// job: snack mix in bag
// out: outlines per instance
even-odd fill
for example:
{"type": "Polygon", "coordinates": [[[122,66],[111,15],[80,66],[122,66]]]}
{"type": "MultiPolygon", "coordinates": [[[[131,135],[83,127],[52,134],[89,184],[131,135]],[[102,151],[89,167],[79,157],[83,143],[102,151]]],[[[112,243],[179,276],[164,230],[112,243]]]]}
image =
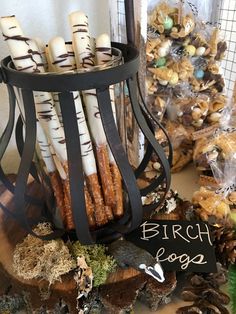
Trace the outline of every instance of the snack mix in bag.
{"type": "MultiPolygon", "coordinates": [[[[148,29],[146,49],[146,63],[147,67],[146,82],[146,99],[150,109],[159,121],[163,121],[164,124],[173,123],[178,130],[182,129],[184,138],[187,131],[189,138],[193,132],[209,126],[218,124],[227,102],[225,95],[223,93],[225,84],[220,69],[220,62],[223,58],[227,47],[225,41],[221,38],[219,29],[209,24],[204,22],[199,18],[197,10],[195,6],[189,3],[166,1],[149,1],[148,8],[148,29]]],[[[170,134],[174,148],[174,155],[182,155],[183,161],[179,163],[182,164],[173,170],[180,171],[192,158],[193,145],[187,152],[187,155],[192,157],[186,159],[186,148],[184,155],[181,147],[182,143],[179,141],[180,146],[176,145],[175,138],[170,134]]]]}

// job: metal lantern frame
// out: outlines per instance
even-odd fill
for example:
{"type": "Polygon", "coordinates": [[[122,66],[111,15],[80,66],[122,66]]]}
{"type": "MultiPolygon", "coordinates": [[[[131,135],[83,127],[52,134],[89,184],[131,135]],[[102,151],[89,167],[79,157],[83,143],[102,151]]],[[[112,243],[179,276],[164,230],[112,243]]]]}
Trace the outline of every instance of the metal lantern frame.
{"type": "MultiPolygon", "coordinates": [[[[27,73],[16,71],[9,56],[1,61],[0,78],[7,86],[9,95],[9,119],[5,130],[0,140],[0,164],[14,129],[14,122],[16,102],[14,87],[21,89],[23,102],[25,133],[23,138],[23,120],[19,117],[16,126],[16,141],[18,150],[21,156],[21,160],[16,180],[15,186],[10,182],[0,166],[0,179],[13,194],[16,207],[15,213],[10,211],[0,202],[0,206],[6,214],[16,219],[27,232],[36,236],[32,230],[32,223],[27,216],[27,204],[33,204],[45,209],[45,201],[39,200],[27,194],[27,182],[30,173],[40,183],[39,177],[44,174],[39,173],[33,161],[36,142],[36,115],[33,91],[59,92],[59,97],[65,133],[68,162],[71,203],[77,239],[83,244],[104,243],[131,231],[138,227],[142,222],[144,214],[156,208],[163,198],[157,203],[143,207],[141,198],[154,190],[165,181],[165,190],[169,190],[170,182],[170,172],[171,152],[168,160],[163,149],[155,138],[149,114],[143,105],[140,105],[138,98],[138,87],[137,76],[139,65],[139,54],[137,49],[133,46],[134,30],[132,1],[126,1],[127,35],[129,44],[112,43],[112,47],[121,50],[124,60],[123,64],[98,71],[79,73],[65,73],[60,75],[53,73],[40,74],[36,73],[27,73]],[[130,201],[125,206],[124,216],[118,220],[110,223],[99,229],[91,231],[89,227],[86,211],[84,193],[84,179],[79,134],[72,91],[81,91],[90,89],[96,89],[99,108],[104,129],[109,146],[117,164],[123,180],[123,187],[130,201]],[[127,81],[127,83],[132,110],[140,129],[146,138],[147,146],[145,156],[137,169],[133,171],[120,138],[113,116],[109,91],[109,86],[127,81]],[[146,188],[138,189],[137,180],[146,168],[153,152],[158,156],[161,166],[161,173],[146,188]]],[[[41,237],[48,240],[57,237],[62,237],[66,230],[56,229],[52,234],[41,237]]],[[[47,209],[47,204],[45,214],[51,213],[47,209]]],[[[49,181],[45,176],[45,182],[49,181]]],[[[171,148],[169,143],[170,153],[171,148]]]]}

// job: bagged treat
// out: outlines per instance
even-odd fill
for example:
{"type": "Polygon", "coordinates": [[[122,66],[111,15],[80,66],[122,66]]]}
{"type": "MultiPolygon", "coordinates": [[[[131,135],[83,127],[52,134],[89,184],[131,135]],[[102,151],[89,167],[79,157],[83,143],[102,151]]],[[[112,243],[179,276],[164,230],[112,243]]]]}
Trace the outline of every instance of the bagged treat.
{"type": "Polygon", "coordinates": [[[167,126],[174,150],[174,155],[173,172],[181,170],[188,162],[192,160],[193,142],[191,138],[191,133],[210,126],[219,124],[227,102],[226,98],[222,93],[224,89],[224,80],[220,68],[220,62],[223,58],[226,47],[226,43],[221,37],[219,29],[207,22],[202,21],[201,13],[201,7],[197,6],[193,2],[153,0],[147,2],[147,25],[146,62],[147,73],[146,74],[146,100],[153,114],[160,120],[164,122],[171,121],[167,126]],[[172,132],[172,125],[177,131],[172,132]],[[178,133],[177,140],[174,134],[178,133]],[[188,145],[186,147],[186,137],[188,145]]]}
{"type": "MultiPolygon", "coordinates": [[[[218,126],[216,123],[216,127],[211,129],[210,136],[203,136],[198,139],[195,144],[193,156],[194,161],[196,166],[199,171],[208,171],[212,172],[211,163],[215,162],[220,163],[223,165],[229,161],[235,153],[236,141],[235,115],[234,113],[235,111],[234,97],[233,97],[231,102],[229,102],[225,108],[221,110],[221,115],[218,126]]],[[[212,116],[217,112],[211,113],[208,117],[212,116]]],[[[217,102],[215,102],[215,107],[218,107],[217,102]]],[[[220,103],[219,106],[220,109],[220,103]]]]}
{"type": "Polygon", "coordinates": [[[223,225],[229,218],[231,210],[235,209],[236,201],[236,158],[233,153],[228,160],[224,162],[217,160],[210,162],[210,166],[214,177],[214,179],[210,178],[206,176],[202,177],[201,183],[206,185],[201,187],[199,191],[195,192],[193,196],[193,203],[196,209],[196,213],[202,220],[207,221],[211,224],[218,224],[223,225]]]}
{"type": "MultiPolygon", "coordinates": [[[[192,155],[193,153],[192,148],[193,144],[191,135],[193,131],[191,127],[185,127],[178,123],[167,120],[164,121],[165,128],[170,138],[172,144],[173,152],[173,156],[172,167],[171,169],[172,173],[178,172],[184,168],[188,163],[192,161],[192,155]]],[[[161,129],[157,130],[155,135],[157,140],[158,140],[167,152],[168,149],[166,139],[161,129]]],[[[154,156],[152,159],[152,167],[158,170],[158,161],[154,156]]]]}
{"type": "Polygon", "coordinates": [[[221,162],[223,163],[231,158],[232,154],[236,153],[235,152],[236,142],[236,130],[232,130],[232,132],[228,132],[231,130],[224,130],[222,129],[214,134],[211,138],[202,138],[197,141],[196,142],[194,149],[193,159],[198,170],[203,171],[211,170],[210,163],[214,161],[221,162]]]}

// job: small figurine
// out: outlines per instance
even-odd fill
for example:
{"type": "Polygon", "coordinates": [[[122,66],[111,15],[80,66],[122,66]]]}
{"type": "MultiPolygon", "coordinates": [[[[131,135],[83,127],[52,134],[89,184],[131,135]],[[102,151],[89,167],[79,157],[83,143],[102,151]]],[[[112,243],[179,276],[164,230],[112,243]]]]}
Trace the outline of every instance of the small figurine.
{"type": "Polygon", "coordinates": [[[140,271],[144,272],[155,279],[161,283],[165,281],[164,273],[162,268],[159,262],[149,253],[143,249],[136,246],[132,243],[123,239],[120,239],[115,241],[109,245],[108,250],[109,254],[113,255],[117,263],[121,267],[132,267],[140,271]]]}

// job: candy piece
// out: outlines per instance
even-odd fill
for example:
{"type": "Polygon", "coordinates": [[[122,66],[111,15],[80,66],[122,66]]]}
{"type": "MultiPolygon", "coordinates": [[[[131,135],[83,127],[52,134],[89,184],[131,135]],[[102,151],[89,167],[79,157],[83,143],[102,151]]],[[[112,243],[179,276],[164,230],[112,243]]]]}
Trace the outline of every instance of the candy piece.
{"type": "Polygon", "coordinates": [[[218,122],[219,121],[221,117],[221,113],[217,112],[215,112],[211,114],[210,115],[208,118],[209,121],[212,122],[218,122]]]}
{"type": "Polygon", "coordinates": [[[158,50],[158,54],[160,57],[164,57],[167,56],[168,52],[168,49],[164,48],[165,47],[160,47],[158,50]]]}
{"type": "Polygon", "coordinates": [[[174,72],[173,72],[172,76],[169,82],[171,85],[176,85],[178,83],[179,79],[178,73],[174,72]]]}
{"type": "Polygon", "coordinates": [[[168,83],[168,81],[163,80],[159,80],[160,85],[166,86],[168,83]]]}
{"type": "Polygon", "coordinates": [[[159,59],[155,61],[155,67],[161,67],[166,65],[166,58],[162,57],[160,58],[159,59]]]}
{"type": "Polygon", "coordinates": [[[203,124],[204,120],[202,119],[198,119],[200,120],[194,121],[191,123],[196,127],[201,127],[203,124]]]}
{"type": "Polygon", "coordinates": [[[171,30],[174,24],[173,19],[168,16],[167,16],[165,20],[164,21],[163,25],[165,30],[171,30]]]}
{"type": "Polygon", "coordinates": [[[148,68],[149,71],[154,74],[154,79],[162,80],[164,81],[168,81],[170,80],[172,76],[174,71],[173,70],[166,67],[162,67],[160,68],[148,68]]]}
{"type": "Polygon", "coordinates": [[[205,74],[203,70],[201,69],[196,70],[194,72],[194,76],[198,79],[203,79],[203,78],[205,74]]]}
{"type": "Polygon", "coordinates": [[[166,49],[170,49],[171,45],[172,45],[172,41],[170,40],[165,40],[167,41],[163,42],[161,46],[166,49]]]}
{"type": "Polygon", "coordinates": [[[205,54],[206,50],[206,48],[204,47],[199,47],[198,49],[197,47],[196,54],[198,56],[203,56],[205,54]]]}
{"type": "Polygon", "coordinates": [[[195,46],[191,45],[187,45],[185,48],[186,53],[190,56],[191,56],[191,57],[195,55],[196,51],[196,50],[195,46]]]}

